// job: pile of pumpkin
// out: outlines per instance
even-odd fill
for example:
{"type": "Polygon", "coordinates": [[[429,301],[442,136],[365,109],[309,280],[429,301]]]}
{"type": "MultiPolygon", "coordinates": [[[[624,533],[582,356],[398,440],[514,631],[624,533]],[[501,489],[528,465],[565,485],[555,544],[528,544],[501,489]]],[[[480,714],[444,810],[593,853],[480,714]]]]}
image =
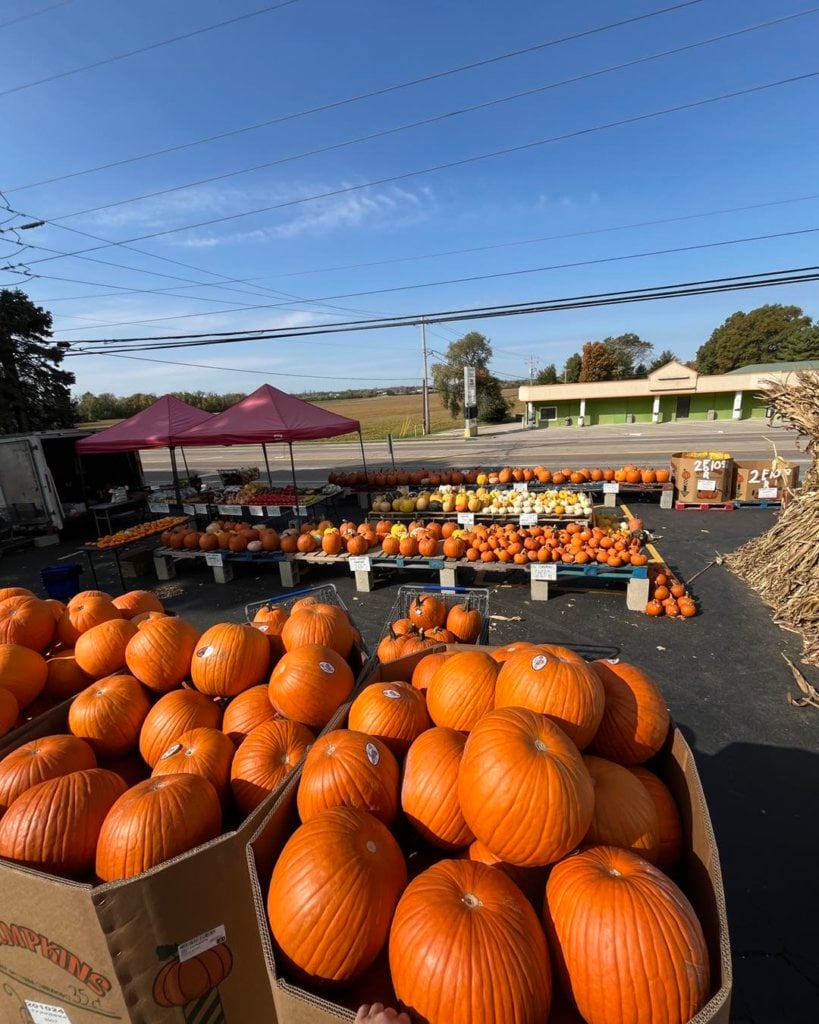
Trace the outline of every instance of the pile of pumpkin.
{"type": "Polygon", "coordinates": [[[327,732],[309,749],[295,796],[300,820],[273,867],[266,906],[280,972],[315,990],[377,983],[379,954],[387,951],[394,995],[413,1019],[432,1024],[541,1024],[548,1019],[554,982],[589,1024],[631,1021],[688,1022],[709,997],[709,954],[700,923],[688,899],[672,878],[682,862],[682,823],[673,795],[658,775],[644,765],[665,745],[671,724],[660,688],[643,671],[626,663],[586,662],[566,648],[518,642],[495,650],[427,654],[407,670],[408,680],[371,683],[354,699],[346,728],[327,732]]]}
{"type": "Polygon", "coordinates": [[[471,561],[493,562],[497,561],[523,565],[533,562],[559,562],[565,564],[587,564],[595,562],[605,566],[613,567],[646,565],[648,560],[644,552],[640,532],[569,523],[564,527],[535,526],[522,528],[515,524],[474,525],[461,541],[464,557],[471,561]]]}
{"type": "Polygon", "coordinates": [[[79,593],[61,609],[26,592],[0,593],[0,657],[0,710],[7,725],[44,690],[54,698],[73,696],[67,715],[67,732],[38,738],[17,746],[0,761],[0,857],[69,879],[110,881],[133,876],[218,836],[225,824],[249,814],[283,781],[353,689],[360,662],[358,635],[343,608],[304,597],[288,613],[281,608],[261,608],[252,624],[219,623],[202,632],[189,621],[166,614],[153,594],[137,591],[115,599],[97,590],[79,593]]]}
{"type": "Polygon", "coordinates": [[[102,549],[113,547],[159,533],[163,533],[187,522],[187,517],[169,516],[158,520],[154,520],[135,525],[109,535],[104,535],[89,545],[102,549]]]}
{"type": "Polygon", "coordinates": [[[464,601],[448,606],[446,602],[433,594],[419,594],[409,604],[407,616],[393,621],[377,648],[378,661],[385,663],[442,644],[473,644],[477,642],[484,624],[480,611],[473,606],[469,595],[464,601]]]}
{"type": "Polygon", "coordinates": [[[632,463],[618,468],[587,468],[550,470],[542,466],[530,467],[503,467],[497,470],[471,469],[450,469],[430,470],[425,468],[412,470],[402,468],[384,469],[367,474],[362,471],[329,474],[328,482],[348,487],[443,486],[477,485],[481,486],[527,482],[558,485],[616,481],[631,484],[667,483],[671,475],[668,468],[638,467],[632,463]]]}
{"type": "Polygon", "coordinates": [[[161,536],[161,544],[175,550],[185,550],[210,552],[220,550],[238,553],[248,551],[253,553],[278,551],[281,547],[281,536],[277,530],[261,526],[255,526],[243,521],[215,520],[208,525],[205,531],[200,532],[189,522],[163,532],[161,536]]]}
{"type": "Polygon", "coordinates": [[[668,571],[659,571],[651,576],[650,600],[646,604],[645,611],[649,616],[656,617],[665,615],[674,618],[678,617],[689,618],[696,616],[697,612],[697,607],[693,598],[686,589],[685,585],[668,571]]]}

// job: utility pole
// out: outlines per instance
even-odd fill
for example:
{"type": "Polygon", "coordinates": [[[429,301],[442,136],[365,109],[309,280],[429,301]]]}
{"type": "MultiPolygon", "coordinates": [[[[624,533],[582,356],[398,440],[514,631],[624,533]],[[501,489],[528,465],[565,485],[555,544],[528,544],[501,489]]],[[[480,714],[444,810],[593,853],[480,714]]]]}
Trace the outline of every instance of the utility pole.
{"type": "Polygon", "coordinates": [[[429,398],[428,379],[428,358],[426,340],[425,323],[422,319],[420,326],[421,326],[421,331],[423,371],[422,392],[422,414],[423,434],[427,436],[430,432],[429,398]]]}
{"type": "Polygon", "coordinates": [[[529,378],[530,382],[534,381],[536,365],[537,363],[536,356],[530,355],[526,360],[529,367],[529,378]]]}

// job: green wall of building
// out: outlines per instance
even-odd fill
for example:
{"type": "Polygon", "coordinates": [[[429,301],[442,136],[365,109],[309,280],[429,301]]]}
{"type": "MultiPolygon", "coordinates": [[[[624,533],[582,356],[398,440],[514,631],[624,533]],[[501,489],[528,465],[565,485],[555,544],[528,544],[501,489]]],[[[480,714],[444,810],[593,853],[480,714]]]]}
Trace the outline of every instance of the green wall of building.
{"type": "MultiPolygon", "coordinates": [[[[630,398],[588,399],[585,405],[585,425],[626,424],[628,414],[634,415],[634,423],[652,423],[653,397],[630,398]]],[[[691,395],[688,419],[697,420],[707,420],[709,411],[715,410],[717,420],[733,419],[735,391],[720,393],[691,395]]],[[[566,427],[566,419],[570,417],[572,426],[576,426],[580,411],[580,400],[549,402],[541,401],[534,403],[537,425],[541,427],[555,426],[566,427]],[[540,416],[547,406],[556,408],[556,419],[547,421],[540,416]]],[[[766,404],[750,393],[743,394],[742,418],[765,418],[766,404]]],[[[661,395],[659,422],[671,422],[677,419],[677,395],[661,395]]]]}

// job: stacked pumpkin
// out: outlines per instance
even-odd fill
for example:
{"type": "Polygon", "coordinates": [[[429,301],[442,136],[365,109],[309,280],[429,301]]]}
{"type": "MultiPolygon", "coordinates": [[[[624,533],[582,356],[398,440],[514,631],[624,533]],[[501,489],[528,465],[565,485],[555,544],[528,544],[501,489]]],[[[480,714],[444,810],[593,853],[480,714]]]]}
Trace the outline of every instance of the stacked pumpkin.
{"type": "Polygon", "coordinates": [[[328,481],[342,486],[379,488],[402,486],[459,486],[466,485],[490,486],[527,482],[558,485],[570,483],[578,485],[591,482],[614,481],[636,484],[667,483],[671,475],[668,468],[638,467],[632,463],[618,468],[565,468],[553,470],[542,467],[502,467],[496,470],[477,469],[404,469],[378,470],[367,475],[360,471],[348,473],[330,473],[328,481]]]}
{"type": "MultiPolygon", "coordinates": [[[[224,823],[253,811],[294,770],[319,731],[353,691],[357,635],[344,609],[306,598],[294,604],[289,614],[280,608],[261,608],[252,624],[219,623],[202,632],[190,622],[158,611],[137,612],[145,597],[136,592],[114,600],[99,592],[86,592],[69,601],[55,629],[65,642],[73,638],[72,668],[86,675],[72,683],[76,694],[68,712],[68,733],[43,737],[21,745],[0,761],[0,857],[68,878],[112,880],[130,877],[219,836],[224,823]]],[[[19,629],[33,620],[30,609],[14,617],[19,629]]]]}
{"type": "Polygon", "coordinates": [[[669,572],[664,570],[652,575],[650,597],[645,609],[646,614],[653,617],[665,615],[673,618],[680,617],[688,618],[696,616],[697,612],[696,603],[682,583],[669,572]]]}
{"type": "Polygon", "coordinates": [[[448,608],[446,601],[433,594],[421,594],[411,600],[407,616],[392,622],[387,633],[380,642],[376,652],[380,662],[388,662],[442,644],[474,644],[480,635],[484,624],[480,611],[472,606],[470,597],[448,608]]]}
{"type": "Polygon", "coordinates": [[[569,523],[563,528],[543,526],[521,527],[514,524],[475,525],[463,540],[466,545],[465,556],[470,561],[492,562],[497,561],[523,565],[533,562],[560,562],[566,564],[588,564],[593,562],[610,567],[647,565],[647,557],[642,548],[640,534],[618,529],[607,529],[597,526],[584,526],[578,523],[569,523]]]}
{"type": "Polygon", "coordinates": [[[220,550],[238,553],[248,551],[254,553],[279,551],[281,544],[280,536],[277,530],[263,526],[257,526],[241,521],[215,520],[209,524],[204,532],[197,531],[191,524],[187,523],[162,533],[161,540],[163,545],[175,550],[198,550],[207,552],[220,550]]]}
{"type": "Polygon", "coordinates": [[[268,917],[282,967],[311,988],[347,986],[363,976],[386,948],[395,996],[414,1018],[432,1024],[541,1024],[549,1018],[555,963],[557,982],[588,1024],[643,1020],[682,1024],[696,1013],[709,996],[709,958],[703,932],[690,902],[672,879],[681,857],[682,824],[673,796],[657,774],[643,766],[665,743],[671,722],[659,689],[646,674],[629,664],[585,661],[568,649],[519,642],[489,653],[478,651],[427,655],[417,661],[410,680],[375,683],[363,690],[351,705],[348,729],[326,733],[307,754],[296,796],[301,821],[273,868],[268,895],[268,917]]]}

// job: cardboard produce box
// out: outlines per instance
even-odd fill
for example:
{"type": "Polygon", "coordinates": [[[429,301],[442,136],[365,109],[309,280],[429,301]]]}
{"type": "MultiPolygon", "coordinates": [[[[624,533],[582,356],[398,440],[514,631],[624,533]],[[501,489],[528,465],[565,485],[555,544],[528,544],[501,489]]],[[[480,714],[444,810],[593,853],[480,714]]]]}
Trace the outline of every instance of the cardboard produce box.
{"type": "Polygon", "coordinates": [[[754,501],[761,500],[770,500],[781,501],[785,490],[795,488],[798,482],[799,468],[797,464],[777,458],[766,460],[750,460],[734,461],[734,487],[732,496],[738,500],[754,501]]]}
{"type": "Polygon", "coordinates": [[[722,504],[730,501],[733,495],[733,459],[729,453],[713,451],[673,453],[671,461],[671,478],[675,486],[677,500],[684,503],[703,504],[722,504]]]}
{"type": "MultiPolygon", "coordinates": [[[[683,863],[677,877],[700,918],[711,958],[712,995],[707,1003],[692,1020],[692,1024],[728,1024],[732,981],[732,967],[723,886],[717,848],[708,810],[692,752],[678,729],[673,728],[662,752],[649,764],[668,784],[680,808],[684,832],[683,863]]],[[[336,1024],[340,1021],[351,1022],[359,1004],[379,1001],[396,1006],[385,953],[357,983],[339,993],[309,991],[287,976],[277,962],[267,918],[266,905],[268,887],[275,860],[299,822],[295,805],[300,771],[295,774],[255,834],[246,852],[264,954],[277,1012],[277,1024],[336,1024]]],[[[380,667],[379,681],[406,677],[407,663],[419,659],[415,656],[380,667]]],[[[344,728],[349,705],[342,708],[328,728],[344,728]]]]}

